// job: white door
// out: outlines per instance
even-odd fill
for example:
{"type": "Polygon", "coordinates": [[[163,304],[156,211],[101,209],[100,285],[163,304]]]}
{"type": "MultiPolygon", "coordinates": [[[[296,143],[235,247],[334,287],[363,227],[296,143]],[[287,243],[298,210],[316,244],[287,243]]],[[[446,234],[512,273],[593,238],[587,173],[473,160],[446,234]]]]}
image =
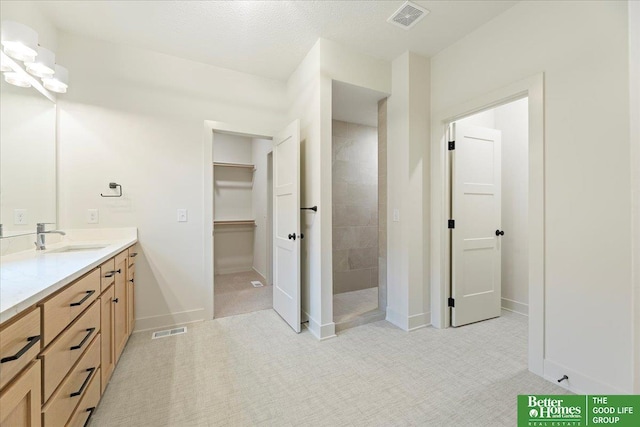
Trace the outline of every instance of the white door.
{"type": "Polygon", "coordinates": [[[500,316],[501,302],[501,251],[500,247],[501,219],[501,132],[497,130],[465,125],[455,123],[455,147],[452,152],[451,189],[451,217],[455,222],[451,231],[451,261],[452,299],[449,303],[452,308],[452,326],[459,326],[500,316]]]}
{"type": "Polygon", "coordinates": [[[301,328],[300,256],[300,202],[299,197],[300,175],[300,148],[299,121],[296,120],[274,137],[273,158],[273,308],[296,332],[300,332],[301,328]]]}

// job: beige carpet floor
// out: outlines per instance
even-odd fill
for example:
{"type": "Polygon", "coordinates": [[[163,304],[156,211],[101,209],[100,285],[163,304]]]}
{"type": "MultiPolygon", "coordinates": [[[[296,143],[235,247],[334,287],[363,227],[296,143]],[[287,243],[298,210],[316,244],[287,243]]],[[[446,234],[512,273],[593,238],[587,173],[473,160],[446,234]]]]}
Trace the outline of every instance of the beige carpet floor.
{"type": "Polygon", "coordinates": [[[266,279],[258,273],[252,270],[252,271],[220,275],[215,275],[214,298],[214,303],[215,317],[219,318],[272,308],[273,302],[273,290],[271,285],[268,285],[266,279]],[[265,286],[256,288],[251,283],[251,281],[259,281],[265,286]]]}
{"type": "Polygon", "coordinates": [[[378,287],[374,287],[360,290],[334,294],[333,298],[334,322],[339,323],[346,322],[372,310],[378,309],[378,287]]]}
{"type": "Polygon", "coordinates": [[[131,337],[92,421],[91,426],[326,426],[516,426],[516,395],[529,393],[560,394],[565,390],[526,371],[527,326],[526,317],[504,311],[502,317],[455,329],[426,328],[407,333],[382,320],[347,330],[335,338],[320,343],[306,330],[297,336],[272,309],[189,325],[187,334],[153,340],[150,333],[137,333],[131,337]]]}

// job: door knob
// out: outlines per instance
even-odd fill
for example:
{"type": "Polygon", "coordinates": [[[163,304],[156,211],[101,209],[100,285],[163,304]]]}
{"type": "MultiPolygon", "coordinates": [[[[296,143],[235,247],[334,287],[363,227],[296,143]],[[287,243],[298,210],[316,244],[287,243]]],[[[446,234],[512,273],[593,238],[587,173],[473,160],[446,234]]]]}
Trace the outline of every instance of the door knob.
{"type": "Polygon", "coordinates": [[[498,230],[496,230],[495,233],[496,236],[503,236],[505,234],[504,231],[498,230]]]}
{"type": "Polygon", "coordinates": [[[296,236],[294,232],[293,234],[289,234],[288,237],[289,240],[294,240],[294,241],[296,240],[296,236]]]}

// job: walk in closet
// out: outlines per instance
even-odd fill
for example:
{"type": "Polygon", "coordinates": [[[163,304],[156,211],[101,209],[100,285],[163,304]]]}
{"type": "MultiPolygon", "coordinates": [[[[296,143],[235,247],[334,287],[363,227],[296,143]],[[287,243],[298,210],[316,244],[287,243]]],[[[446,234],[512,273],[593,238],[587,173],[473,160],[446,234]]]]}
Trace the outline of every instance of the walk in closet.
{"type": "Polygon", "coordinates": [[[214,212],[214,289],[215,317],[221,317],[272,308],[271,258],[272,246],[271,229],[271,158],[272,140],[215,132],[213,140],[214,212]]]}

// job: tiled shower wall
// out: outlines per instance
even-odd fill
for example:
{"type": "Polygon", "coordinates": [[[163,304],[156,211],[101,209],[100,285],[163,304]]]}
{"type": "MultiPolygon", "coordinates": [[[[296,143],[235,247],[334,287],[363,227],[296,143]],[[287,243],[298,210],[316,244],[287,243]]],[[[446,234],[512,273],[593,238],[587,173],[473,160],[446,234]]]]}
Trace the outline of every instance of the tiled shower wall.
{"type": "Polygon", "coordinates": [[[378,235],[378,133],[377,128],[334,120],[332,145],[333,161],[332,166],[333,184],[333,280],[334,294],[374,287],[378,287],[378,264],[379,260],[378,235]]]}

